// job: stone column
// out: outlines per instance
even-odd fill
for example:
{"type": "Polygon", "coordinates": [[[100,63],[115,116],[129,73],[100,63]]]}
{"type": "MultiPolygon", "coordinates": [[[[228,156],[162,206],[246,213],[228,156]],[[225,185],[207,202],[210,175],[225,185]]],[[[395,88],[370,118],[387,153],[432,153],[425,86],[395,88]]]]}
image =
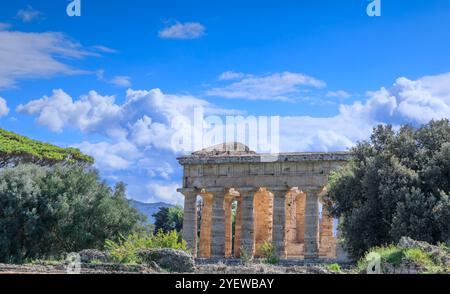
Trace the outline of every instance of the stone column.
{"type": "Polygon", "coordinates": [[[223,258],[225,255],[225,221],[224,198],[224,192],[216,192],[213,198],[212,221],[212,230],[211,247],[211,251],[212,257],[219,257],[223,258]]]}
{"type": "Polygon", "coordinates": [[[242,219],[241,225],[240,248],[240,253],[242,253],[242,249],[244,249],[253,257],[255,248],[254,239],[254,212],[253,208],[254,196],[256,189],[239,189],[240,194],[242,199],[241,209],[242,219]]]}
{"type": "Polygon", "coordinates": [[[237,199],[236,218],[235,225],[235,229],[234,250],[234,256],[236,257],[240,257],[241,236],[242,228],[242,198],[240,195],[237,199]]]}
{"type": "Polygon", "coordinates": [[[197,255],[197,207],[196,203],[197,195],[193,192],[184,191],[181,193],[185,196],[184,203],[184,209],[183,232],[183,238],[187,243],[188,247],[191,251],[193,256],[196,257],[197,255]]]}
{"type": "Polygon", "coordinates": [[[305,234],[304,255],[305,259],[317,259],[319,251],[319,193],[322,191],[318,189],[316,190],[307,190],[305,210],[305,234]]]}
{"type": "Polygon", "coordinates": [[[296,200],[296,225],[297,233],[296,231],[297,241],[299,243],[304,244],[305,228],[305,210],[306,194],[303,192],[301,192],[297,195],[296,200]]]}
{"type": "Polygon", "coordinates": [[[225,257],[231,257],[232,253],[232,204],[234,197],[230,194],[226,194],[225,197],[224,207],[225,211],[225,257]]]}
{"type": "Polygon", "coordinates": [[[200,253],[200,257],[205,258],[209,258],[211,255],[211,232],[212,210],[212,204],[213,198],[212,194],[202,193],[201,195],[203,199],[203,203],[201,219],[200,240],[200,244],[199,249],[200,253]]]}
{"type": "Polygon", "coordinates": [[[319,255],[322,257],[332,258],[334,254],[335,245],[333,233],[333,219],[330,215],[325,205],[323,205],[322,210],[322,218],[320,224],[320,250],[319,255]]]}
{"type": "Polygon", "coordinates": [[[274,196],[273,226],[273,245],[276,251],[279,258],[285,259],[287,255],[286,248],[286,195],[288,191],[287,189],[270,189],[274,196]]]}

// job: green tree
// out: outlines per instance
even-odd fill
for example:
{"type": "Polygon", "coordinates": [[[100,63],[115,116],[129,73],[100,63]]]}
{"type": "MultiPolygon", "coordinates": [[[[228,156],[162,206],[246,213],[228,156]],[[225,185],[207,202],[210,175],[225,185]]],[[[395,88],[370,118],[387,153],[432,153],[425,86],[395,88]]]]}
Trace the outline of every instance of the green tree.
{"type": "Polygon", "coordinates": [[[350,253],[357,258],[370,248],[397,242],[403,235],[432,243],[450,241],[450,124],[449,120],[431,121],[418,129],[408,126],[403,126],[396,132],[392,126],[379,126],[374,129],[370,141],[360,143],[351,150],[352,158],[346,166],[331,174],[328,187],[328,208],[335,217],[343,217],[342,229],[344,238],[349,246],[350,253]]]}
{"type": "Polygon", "coordinates": [[[8,166],[12,166],[23,163],[32,163],[43,166],[48,165],[52,165],[57,163],[74,164],[76,163],[88,166],[94,162],[93,158],[82,153],[78,149],[72,148],[62,148],[46,143],[29,139],[29,138],[4,130],[0,128],[0,168],[8,166]]]}
{"type": "Polygon", "coordinates": [[[42,167],[34,165],[20,165],[13,168],[7,168],[0,170],[0,262],[21,262],[27,259],[52,257],[56,257],[65,252],[72,252],[90,248],[102,248],[106,239],[116,240],[120,235],[129,235],[145,218],[134,209],[130,207],[125,197],[125,185],[119,184],[113,190],[100,180],[97,172],[77,165],[42,167]]]}
{"type": "Polygon", "coordinates": [[[161,230],[166,233],[176,230],[175,231],[179,232],[182,230],[183,222],[183,217],[184,213],[183,208],[179,206],[173,207],[161,207],[157,213],[153,214],[155,221],[154,233],[157,234],[161,230]]]}

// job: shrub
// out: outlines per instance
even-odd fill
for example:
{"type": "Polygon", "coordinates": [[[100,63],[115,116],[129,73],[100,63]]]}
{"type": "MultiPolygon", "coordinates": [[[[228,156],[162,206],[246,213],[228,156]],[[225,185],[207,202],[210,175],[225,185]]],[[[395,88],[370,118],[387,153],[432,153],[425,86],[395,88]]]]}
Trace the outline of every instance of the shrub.
{"type": "Polygon", "coordinates": [[[117,262],[122,263],[134,263],[132,264],[140,263],[140,259],[137,253],[140,250],[158,248],[166,248],[187,251],[187,243],[183,239],[180,243],[178,233],[174,231],[167,233],[160,231],[156,235],[152,234],[137,234],[139,233],[132,234],[126,237],[121,236],[119,241],[115,242],[108,239],[105,243],[105,247],[110,253],[112,259],[117,262]]]}
{"type": "Polygon", "coordinates": [[[240,249],[240,259],[242,263],[242,264],[246,264],[252,261],[253,260],[253,256],[249,248],[245,246],[241,246],[240,249]]]}
{"type": "Polygon", "coordinates": [[[130,206],[125,196],[125,188],[124,184],[118,184],[114,190],[100,180],[98,173],[94,170],[75,165],[58,165],[51,167],[44,167],[33,165],[19,165],[18,167],[0,169],[0,262],[20,263],[28,260],[37,259],[60,258],[64,252],[78,252],[84,249],[102,248],[106,239],[113,239],[122,234],[131,234],[143,220],[143,216],[130,206]]]}
{"type": "Polygon", "coordinates": [[[341,268],[339,264],[335,263],[331,264],[328,264],[326,267],[330,270],[336,272],[341,272],[341,268]]]}
{"type": "Polygon", "coordinates": [[[261,247],[262,255],[263,258],[265,258],[266,263],[273,264],[278,264],[279,260],[276,253],[275,247],[271,243],[266,241],[261,247]]]}

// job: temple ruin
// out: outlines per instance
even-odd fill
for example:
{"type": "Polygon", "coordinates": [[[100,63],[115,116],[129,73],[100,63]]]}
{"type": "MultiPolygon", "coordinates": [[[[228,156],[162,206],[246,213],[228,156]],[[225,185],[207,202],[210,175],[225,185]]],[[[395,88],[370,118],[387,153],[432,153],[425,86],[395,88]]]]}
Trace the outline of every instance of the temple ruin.
{"type": "Polygon", "coordinates": [[[321,204],[330,171],[339,167],[350,157],[347,152],[319,153],[283,153],[275,155],[257,154],[241,143],[227,143],[208,148],[177,159],[183,167],[183,188],[177,190],[185,196],[183,236],[195,256],[201,258],[226,258],[239,257],[242,249],[256,257],[261,256],[261,246],[266,242],[273,244],[279,257],[283,259],[291,258],[308,260],[329,259],[339,259],[342,249],[337,243],[333,226],[335,222],[321,204]],[[236,214],[233,222],[233,210],[236,214]]]}

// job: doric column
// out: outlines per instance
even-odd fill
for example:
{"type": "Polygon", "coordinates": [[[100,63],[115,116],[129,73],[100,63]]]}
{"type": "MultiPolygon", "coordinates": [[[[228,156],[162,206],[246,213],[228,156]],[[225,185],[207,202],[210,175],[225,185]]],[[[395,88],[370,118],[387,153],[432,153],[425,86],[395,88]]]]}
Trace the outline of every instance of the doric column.
{"type": "Polygon", "coordinates": [[[209,258],[211,255],[211,233],[212,211],[212,207],[213,195],[208,193],[202,193],[201,195],[203,199],[203,204],[201,218],[200,241],[199,252],[200,250],[200,257],[205,258],[209,258]]]}
{"type": "Polygon", "coordinates": [[[213,199],[212,220],[212,230],[211,247],[211,251],[212,257],[225,257],[225,221],[224,198],[224,191],[218,191],[214,193],[213,199]]]}
{"type": "Polygon", "coordinates": [[[272,193],[273,193],[274,197],[273,222],[273,244],[277,253],[278,257],[283,259],[286,258],[287,253],[286,250],[286,195],[289,189],[279,188],[269,188],[272,193]]]}
{"type": "Polygon", "coordinates": [[[225,196],[224,208],[225,210],[225,257],[231,257],[232,253],[232,203],[234,198],[232,194],[227,193],[225,196]]]}
{"type": "Polygon", "coordinates": [[[305,259],[314,259],[318,258],[319,248],[319,193],[323,190],[316,189],[312,190],[308,190],[306,195],[305,216],[305,234],[304,255],[305,259]]]}
{"type": "Polygon", "coordinates": [[[187,243],[188,247],[191,251],[193,256],[196,257],[197,253],[197,208],[196,204],[197,194],[193,192],[184,191],[180,192],[185,196],[184,203],[184,209],[183,232],[183,238],[187,243]]]}
{"type": "Polygon", "coordinates": [[[297,235],[296,233],[298,243],[304,244],[305,226],[305,212],[306,194],[303,192],[301,192],[297,195],[296,200],[296,225],[297,235]]]}
{"type": "Polygon", "coordinates": [[[242,228],[242,198],[240,195],[237,199],[236,215],[235,228],[234,250],[234,256],[236,257],[240,257],[241,236],[242,228]]]}
{"type": "Polygon", "coordinates": [[[240,248],[240,254],[243,248],[244,249],[253,257],[255,248],[254,239],[254,212],[253,208],[254,196],[256,189],[239,189],[240,194],[242,199],[241,209],[242,219],[241,225],[240,248]]]}
{"type": "Polygon", "coordinates": [[[325,257],[331,258],[334,254],[334,250],[335,242],[333,234],[333,218],[329,214],[328,210],[324,204],[322,207],[322,216],[320,224],[320,250],[319,255],[325,257]]]}

